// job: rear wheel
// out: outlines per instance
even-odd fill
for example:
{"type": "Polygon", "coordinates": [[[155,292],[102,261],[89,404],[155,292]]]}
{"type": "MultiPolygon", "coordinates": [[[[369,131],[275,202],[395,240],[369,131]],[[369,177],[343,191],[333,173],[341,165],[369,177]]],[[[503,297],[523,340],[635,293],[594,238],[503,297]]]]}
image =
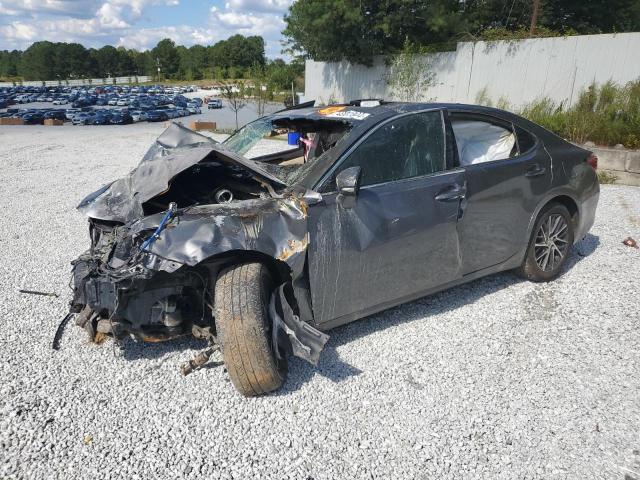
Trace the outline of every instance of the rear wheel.
{"type": "Polygon", "coordinates": [[[559,275],[572,247],[574,238],[573,223],[570,213],[565,206],[557,203],[551,203],[542,210],[534,226],[524,262],[517,270],[518,274],[532,281],[541,282],[551,281],[559,275]]]}
{"type": "Polygon", "coordinates": [[[274,288],[273,281],[265,265],[261,263],[247,263],[231,267],[221,272],[215,286],[215,320],[217,333],[222,349],[224,361],[231,380],[236,389],[245,396],[255,396],[278,389],[286,378],[287,368],[286,361],[277,359],[272,347],[271,336],[272,325],[268,315],[268,307],[270,295],[274,288]]]}

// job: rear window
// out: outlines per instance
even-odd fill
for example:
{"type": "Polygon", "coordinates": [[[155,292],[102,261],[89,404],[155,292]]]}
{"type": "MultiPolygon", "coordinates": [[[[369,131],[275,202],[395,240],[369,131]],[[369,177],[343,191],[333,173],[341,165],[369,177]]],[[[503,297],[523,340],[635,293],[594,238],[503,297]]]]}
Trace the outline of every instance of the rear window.
{"type": "Polygon", "coordinates": [[[519,126],[515,125],[515,133],[517,138],[519,150],[519,154],[525,153],[532,149],[535,145],[535,137],[531,134],[519,126]]]}

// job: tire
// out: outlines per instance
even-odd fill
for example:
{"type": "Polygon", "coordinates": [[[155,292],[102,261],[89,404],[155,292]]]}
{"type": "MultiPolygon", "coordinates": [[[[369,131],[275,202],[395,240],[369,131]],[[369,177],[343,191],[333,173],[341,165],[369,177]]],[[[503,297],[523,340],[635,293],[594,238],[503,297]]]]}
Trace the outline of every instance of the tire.
{"type": "Polygon", "coordinates": [[[222,271],[216,281],[214,294],[216,331],[220,342],[224,361],[232,383],[241,394],[248,397],[260,395],[277,389],[285,382],[287,370],[286,361],[278,361],[274,355],[271,339],[271,324],[268,314],[268,305],[274,285],[266,266],[260,263],[248,263],[233,266],[222,271]]]}
{"type": "Polygon", "coordinates": [[[530,239],[525,258],[522,264],[516,271],[522,277],[535,282],[548,282],[558,277],[561,272],[573,245],[574,237],[573,219],[565,206],[558,203],[551,203],[542,209],[537,218],[530,239]],[[551,236],[545,236],[545,231],[551,231],[551,236]]]}

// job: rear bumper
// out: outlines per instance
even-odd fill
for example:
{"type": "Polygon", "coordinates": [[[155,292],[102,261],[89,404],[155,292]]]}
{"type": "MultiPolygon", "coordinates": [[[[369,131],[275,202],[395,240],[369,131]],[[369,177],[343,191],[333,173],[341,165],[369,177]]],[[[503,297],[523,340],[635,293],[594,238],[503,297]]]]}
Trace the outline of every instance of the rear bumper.
{"type": "Polygon", "coordinates": [[[594,193],[582,201],[580,206],[579,219],[574,238],[574,242],[577,242],[583,239],[591,229],[595,221],[596,211],[599,199],[599,185],[594,193]]]}

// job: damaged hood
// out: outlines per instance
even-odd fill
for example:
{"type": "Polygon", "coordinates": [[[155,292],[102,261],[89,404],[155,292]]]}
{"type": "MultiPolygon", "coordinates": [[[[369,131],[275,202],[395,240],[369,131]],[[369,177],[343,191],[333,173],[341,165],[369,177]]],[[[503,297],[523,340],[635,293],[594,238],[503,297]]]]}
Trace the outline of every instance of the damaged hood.
{"type": "Polygon", "coordinates": [[[262,181],[281,187],[287,185],[267,170],[264,165],[242,157],[210,138],[195,132],[179,124],[172,123],[157,139],[147,152],[138,166],[126,176],[93,192],[80,202],[77,208],[81,212],[92,218],[126,223],[144,216],[142,204],[167,190],[172,179],[181,172],[202,161],[214,151],[223,159],[246,168],[262,181]]]}

